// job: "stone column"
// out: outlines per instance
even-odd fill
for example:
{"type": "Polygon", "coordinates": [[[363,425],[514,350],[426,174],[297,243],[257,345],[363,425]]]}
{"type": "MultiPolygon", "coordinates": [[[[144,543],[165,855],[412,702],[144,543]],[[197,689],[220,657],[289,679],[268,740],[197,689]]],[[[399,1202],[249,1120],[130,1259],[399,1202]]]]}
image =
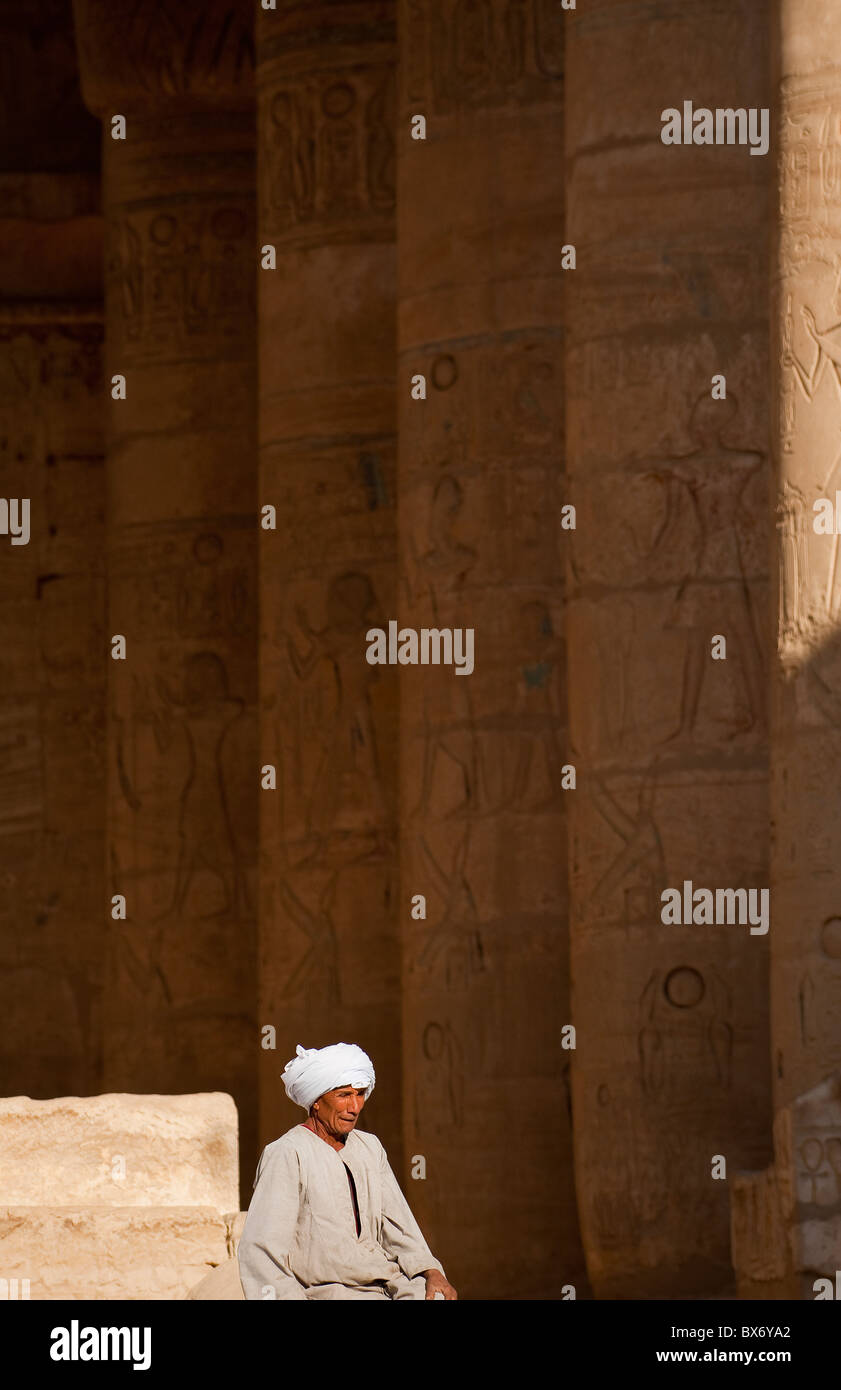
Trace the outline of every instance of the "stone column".
{"type": "Polygon", "coordinates": [[[101,390],[102,290],[97,125],[84,108],[75,75],[72,17],[64,6],[32,0],[5,8],[0,18],[0,70],[4,95],[0,132],[0,461],[3,529],[0,533],[0,885],[0,1073],[6,1093],[43,1098],[58,1093],[84,1094],[101,1088],[99,1005],[102,951],[108,928],[102,911],[105,888],[102,849],[104,829],[104,439],[101,390]],[[6,534],[6,503],[26,529],[16,537],[6,534]]]}
{"type": "Polygon", "coordinates": [[[841,759],[841,566],[839,562],[841,496],[841,352],[839,346],[841,243],[841,64],[841,15],[830,0],[781,0],[774,68],[779,117],[779,223],[772,268],[777,560],[779,607],[772,712],[772,1028],[775,1113],[798,1113],[808,1101],[812,1127],[822,1119],[813,1097],[823,1096],[822,1126],[795,1146],[777,1146],[777,1182],[790,1193],[788,1246],[794,1258],[789,1296],[813,1298],[812,1283],[820,1274],[834,1279],[833,1242],[814,1238],[841,1198],[841,1135],[838,1100],[841,1059],[841,827],[837,791],[841,759]]]}
{"type": "Polygon", "coordinates": [[[841,821],[835,805],[836,772],[841,768],[841,571],[835,501],[841,486],[841,355],[834,344],[841,303],[836,282],[841,261],[841,65],[830,62],[841,33],[841,17],[829,0],[783,0],[776,67],[779,101],[779,231],[772,268],[776,419],[775,440],[779,593],[778,635],[773,708],[773,892],[772,975],[775,1103],[782,1108],[841,1064],[841,922],[838,891],[841,880],[841,821]],[[814,508],[818,498],[831,498],[832,516],[828,529],[814,508]]]}
{"type": "Polygon", "coordinates": [[[378,1133],[400,1173],[400,987],[396,918],[397,684],[395,670],[368,665],[366,631],[394,616],[396,597],[395,440],[394,1],[294,0],[258,17],[259,245],[275,247],[277,268],[260,270],[260,505],[277,508],[277,530],[261,530],[261,764],[277,767],[278,789],[261,791],[261,920],[260,1025],[276,1028],[275,1047],[262,1051],[261,1132],[265,1142],[303,1117],[285,1098],[278,1075],[297,1047],[355,1040],[372,1054],[378,1087],[362,1120],[378,1133]]]}
{"type": "Polygon", "coordinates": [[[404,1051],[407,1159],[416,1160],[409,1195],[435,1249],[465,1297],[559,1299],[565,1284],[584,1290],[572,1175],[569,1064],[573,1052],[562,1048],[562,1027],[570,1021],[564,814],[575,791],[562,789],[566,739],[559,510],[562,499],[563,14],[557,5],[435,4],[420,0],[400,6],[401,87],[398,126],[400,609],[400,627],[471,630],[475,665],[405,665],[401,670],[401,890],[397,908],[404,936],[404,1051]],[[420,116],[426,121],[425,140],[410,135],[420,116]],[[411,910],[417,894],[425,898],[425,917],[411,910]]]}
{"type": "Polygon", "coordinates": [[[567,101],[568,242],[576,246],[577,268],[568,275],[567,433],[568,501],[577,507],[577,529],[566,537],[569,583],[568,670],[571,749],[580,774],[570,802],[572,968],[578,1045],[573,1066],[577,1190],[589,1271],[598,1297],[704,1296],[731,1288],[727,1182],[713,1178],[714,1156],[723,1155],[730,1170],[767,1161],[770,1132],[767,1038],[768,938],[745,925],[666,925],[661,894],[667,889],[767,888],[767,733],[763,667],[767,650],[766,215],[772,156],[751,155],[748,145],[663,144],[665,108],[768,108],[767,7],[682,0],[653,8],[633,0],[610,0],[568,15],[567,101]],[[725,376],[725,399],[714,399],[712,377],[725,376]]]}
{"type": "Polygon", "coordinates": [[[252,0],[183,0],[177,7],[151,0],[126,8],[103,0],[77,0],[77,34],[85,99],[103,121],[103,190],[106,225],[106,382],[124,376],[126,398],[109,400],[108,494],[109,642],[103,653],[109,680],[108,894],[126,897],[126,920],[111,920],[105,1019],[105,1086],[116,1091],[229,1091],[239,1107],[244,1191],[250,1190],[255,1164],[255,883],[258,777],[256,725],[256,629],[255,282],[256,273],[252,0]],[[126,660],[111,659],[110,639],[125,637],[126,660]],[[112,117],[125,117],[126,139],[112,139],[112,117]]]}

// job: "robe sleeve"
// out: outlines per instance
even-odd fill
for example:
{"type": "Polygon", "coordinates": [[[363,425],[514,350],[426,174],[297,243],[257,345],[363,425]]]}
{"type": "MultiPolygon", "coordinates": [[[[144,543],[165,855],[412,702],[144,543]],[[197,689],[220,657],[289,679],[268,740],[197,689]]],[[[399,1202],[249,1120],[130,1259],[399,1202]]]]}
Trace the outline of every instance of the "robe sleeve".
{"type": "Polygon", "coordinates": [[[280,1300],[306,1300],[305,1289],[289,1267],[290,1253],[294,1247],[299,1216],[304,1196],[304,1189],[298,1156],[294,1149],[285,1146],[272,1148],[262,1153],[255,1179],[254,1190],[238,1248],[240,1278],[246,1300],[263,1300],[267,1285],[274,1289],[274,1296],[280,1300]]]}
{"type": "Polygon", "coordinates": [[[443,1265],[432,1255],[388,1162],[386,1150],[380,1144],[381,1165],[382,1215],[379,1241],[391,1260],[397,1263],[407,1278],[411,1279],[432,1267],[444,1274],[443,1265]]]}

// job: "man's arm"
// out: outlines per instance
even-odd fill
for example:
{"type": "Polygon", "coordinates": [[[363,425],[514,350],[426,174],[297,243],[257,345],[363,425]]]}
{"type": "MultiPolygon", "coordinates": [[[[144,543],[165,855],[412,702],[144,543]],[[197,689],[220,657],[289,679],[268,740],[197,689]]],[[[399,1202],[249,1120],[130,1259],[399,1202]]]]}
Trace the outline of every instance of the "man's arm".
{"type": "Polygon", "coordinates": [[[238,1248],[240,1278],[246,1300],[280,1299],[306,1301],[306,1292],[289,1267],[289,1256],[294,1244],[303,1190],[298,1156],[293,1149],[283,1146],[264,1151],[258,1166],[253,1195],[238,1248]]]}

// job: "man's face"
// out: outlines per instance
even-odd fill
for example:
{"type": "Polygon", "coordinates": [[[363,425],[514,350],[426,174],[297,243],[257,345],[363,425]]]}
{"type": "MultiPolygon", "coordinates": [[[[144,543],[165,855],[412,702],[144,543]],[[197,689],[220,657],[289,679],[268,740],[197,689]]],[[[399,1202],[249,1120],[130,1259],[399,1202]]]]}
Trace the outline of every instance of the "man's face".
{"type": "Polygon", "coordinates": [[[319,1121],[335,1138],[344,1139],[353,1129],[365,1102],[365,1088],[357,1088],[346,1086],[326,1092],[318,1099],[316,1114],[319,1121]]]}

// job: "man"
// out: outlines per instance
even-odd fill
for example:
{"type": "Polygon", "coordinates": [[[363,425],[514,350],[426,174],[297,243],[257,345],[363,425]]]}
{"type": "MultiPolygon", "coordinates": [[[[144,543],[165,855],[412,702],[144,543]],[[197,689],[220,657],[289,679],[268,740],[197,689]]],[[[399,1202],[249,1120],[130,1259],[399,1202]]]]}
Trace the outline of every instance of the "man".
{"type": "Polygon", "coordinates": [[[439,1263],[431,1253],[392,1172],[382,1145],[374,1135],[355,1129],[358,1116],[375,1086],[374,1068],[368,1055],[356,1045],[342,1043],[307,1051],[299,1045],[282,1075],[288,1097],[305,1109],[309,1118],[266,1147],[258,1165],[253,1195],[238,1250],[240,1277],[246,1300],[277,1298],[287,1300],[384,1298],[425,1300],[458,1298],[439,1263]]]}

